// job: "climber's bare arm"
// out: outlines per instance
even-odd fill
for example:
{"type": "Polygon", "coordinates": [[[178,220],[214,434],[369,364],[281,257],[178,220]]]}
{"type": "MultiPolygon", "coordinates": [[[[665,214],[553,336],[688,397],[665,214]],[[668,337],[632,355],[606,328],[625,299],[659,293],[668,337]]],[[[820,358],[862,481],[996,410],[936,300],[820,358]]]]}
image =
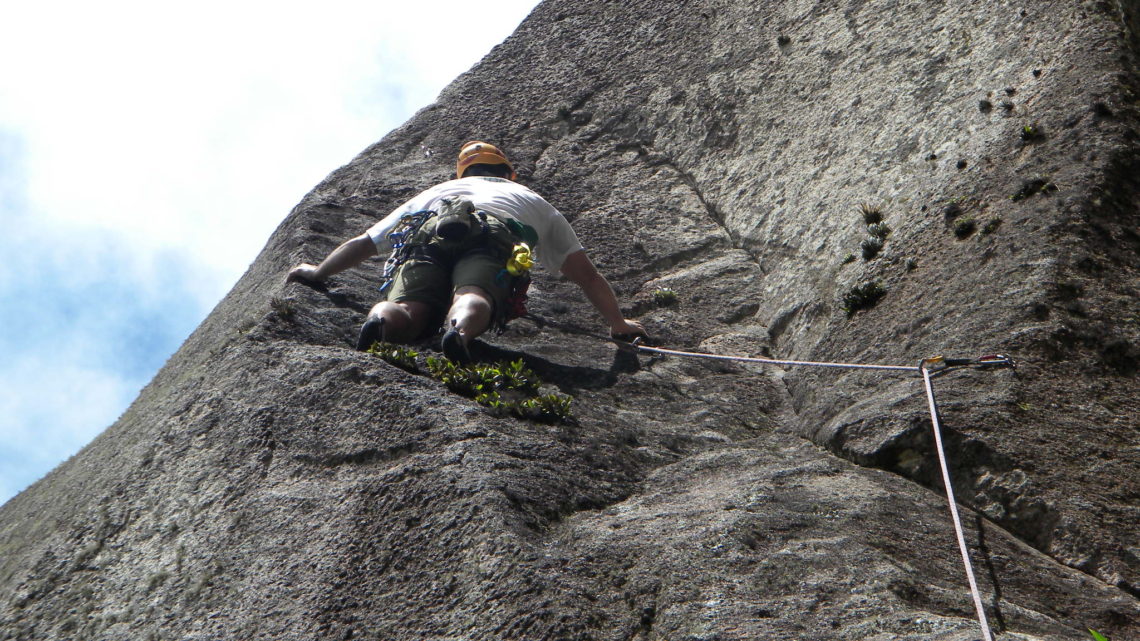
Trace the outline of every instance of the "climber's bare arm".
{"type": "Polygon", "coordinates": [[[601,314],[608,324],[612,336],[637,335],[645,336],[646,332],[640,323],[624,318],[613,290],[607,280],[600,274],[584,251],[580,250],[569,255],[565,260],[561,268],[562,273],[581,288],[591,303],[601,314]]]}
{"type": "Polygon", "coordinates": [[[345,242],[335,249],[318,265],[304,263],[293,268],[287,276],[286,282],[294,282],[300,280],[312,282],[322,282],[331,276],[357,265],[369,258],[377,255],[377,247],[366,233],[345,242]]]}

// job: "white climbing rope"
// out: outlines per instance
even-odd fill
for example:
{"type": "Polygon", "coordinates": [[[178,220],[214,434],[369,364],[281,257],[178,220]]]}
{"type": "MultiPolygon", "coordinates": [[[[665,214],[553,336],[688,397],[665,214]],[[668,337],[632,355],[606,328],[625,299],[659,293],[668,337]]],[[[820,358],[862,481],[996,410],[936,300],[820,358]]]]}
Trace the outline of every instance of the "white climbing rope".
{"type": "Polygon", "coordinates": [[[706,359],[750,362],[777,365],[810,366],[837,368],[887,370],[920,372],[920,366],[906,366],[828,362],[799,361],[791,360],[781,360],[758,357],[729,356],[667,349],[644,346],[635,342],[634,346],[641,351],[670,355],[704,358],[706,359]]]}
{"type": "Polygon", "coordinates": [[[986,356],[974,361],[949,361],[940,356],[925,359],[917,366],[888,365],[782,360],[755,357],[729,356],[651,347],[642,345],[639,338],[631,344],[636,349],[644,352],[687,357],[780,365],[825,367],[834,368],[905,371],[918,372],[922,374],[929,406],[936,447],[947,497],[960,551],[979,622],[985,641],[994,641],[984,609],[980,592],[975,577],[953,491],[947,460],[942,441],[940,424],[929,366],[995,365],[1012,367],[1012,361],[1007,357],[999,355],[986,356]]]}
{"type": "Polygon", "coordinates": [[[992,637],[973,570],[957,507],[941,436],[941,431],[936,401],[929,370],[923,365],[921,369],[926,390],[937,452],[947,497],[959,547],[978,617],[985,641],[992,641],[992,637]]]}

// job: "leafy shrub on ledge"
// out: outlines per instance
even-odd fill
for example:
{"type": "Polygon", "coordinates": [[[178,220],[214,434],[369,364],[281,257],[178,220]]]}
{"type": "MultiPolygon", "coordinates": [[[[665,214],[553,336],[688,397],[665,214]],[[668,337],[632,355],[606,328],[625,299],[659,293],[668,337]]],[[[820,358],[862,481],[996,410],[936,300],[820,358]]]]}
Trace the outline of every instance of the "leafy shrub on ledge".
{"type": "Polygon", "coordinates": [[[428,357],[427,364],[429,374],[442,382],[453,391],[469,397],[475,397],[481,394],[505,390],[518,390],[529,395],[536,393],[541,383],[537,375],[530,369],[526,367],[521,359],[512,362],[502,361],[496,364],[474,363],[465,366],[446,359],[428,357]]]}
{"type": "Polygon", "coordinates": [[[502,361],[496,364],[476,363],[464,366],[443,358],[429,357],[426,362],[429,374],[442,382],[452,391],[472,398],[498,416],[508,416],[548,423],[568,421],[572,419],[572,396],[554,393],[542,395],[537,394],[542,382],[534,371],[526,367],[521,359],[514,361],[502,361]]]}
{"type": "Polygon", "coordinates": [[[659,288],[653,292],[653,299],[655,304],[660,307],[672,305],[677,302],[677,295],[675,291],[669,288],[659,288]]]}
{"type": "Polygon", "coordinates": [[[385,361],[397,367],[413,373],[418,373],[419,371],[416,361],[417,352],[405,346],[377,341],[367,350],[367,353],[378,356],[385,361]]]}
{"type": "Polygon", "coordinates": [[[533,420],[546,423],[564,422],[572,419],[572,396],[554,393],[515,400],[504,399],[498,391],[487,394],[481,394],[475,397],[476,402],[487,407],[494,414],[500,416],[510,415],[519,418],[533,420]]]}

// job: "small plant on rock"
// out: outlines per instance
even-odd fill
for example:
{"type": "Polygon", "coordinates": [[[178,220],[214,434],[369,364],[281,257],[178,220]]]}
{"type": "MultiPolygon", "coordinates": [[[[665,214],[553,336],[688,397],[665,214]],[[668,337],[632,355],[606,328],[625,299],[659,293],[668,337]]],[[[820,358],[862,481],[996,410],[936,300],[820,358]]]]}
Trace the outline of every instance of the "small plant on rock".
{"type": "Polygon", "coordinates": [[[861,203],[859,207],[864,223],[868,225],[871,225],[882,222],[883,218],[881,207],[864,203],[861,203]]]}
{"type": "Polygon", "coordinates": [[[845,265],[854,262],[856,259],[855,253],[849,252],[844,256],[844,257],[841,263],[845,265]]]}
{"type": "Polygon", "coordinates": [[[678,299],[676,292],[669,288],[658,288],[653,293],[653,300],[656,305],[660,307],[670,306],[676,303],[678,299]]]}
{"type": "Polygon", "coordinates": [[[1000,226],[1003,221],[999,218],[994,218],[990,220],[982,227],[981,232],[982,234],[987,235],[994,233],[1000,226]]]}
{"type": "Polygon", "coordinates": [[[976,222],[972,217],[967,217],[956,220],[953,224],[952,229],[955,236],[960,239],[964,239],[973,234],[977,227],[976,222]]]}
{"type": "Polygon", "coordinates": [[[534,397],[523,402],[523,410],[533,418],[541,422],[548,422],[563,421],[572,418],[571,410],[572,402],[571,396],[553,393],[534,397]]]}
{"type": "Polygon", "coordinates": [[[892,230],[885,222],[880,222],[869,225],[867,229],[869,234],[874,237],[884,240],[889,236],[892,230]]]}
{"type": "Polygon", "coordinates": [[[378,356],[383,360],[395,366],[410,372],[415,373],[419,371],[416,361],[418,352],[402,345],[398,345],[384,342],[376,341],[372,345],[366,352],[378,356]]]}
{"type": "Polygon", "coordinates": [[[474,397],[475,401],[491,410],[492,414],[499,415],[505,415],[509,413],[508,408],[508,403],[504,401],[498,392],[480,393],[474,397]]]}
{"type": "Polygon", "coordinates": [[[1039,142],[1045,138],[1043,131],[1037,123],[1026,125],[1022,128],[1020,135],[1021,140],[1025,143],[1030,143],[1039,142]]]}
{"type": "Polygon", "coordinates": [[[516,400],[506,400],[497,391],[476,396],[475,400],[497,416],[512,416],[547,423],[564,422],[572,419],[572,397],[555,393],[516,400]]]}
{"type": "Polygon", "coordinates": [[[1056,185],[1048,179],[1039,177],[1025,182],[1018,191],[1009,198],[1015,202],[1026,199],[1038,194],[1046,194],[1054,192],[1058,189],[1056,185]]]}
{"type": "Polygon", "coordinates": [[[872,236],[863,240],[860,245],[863,259],[869,261],[876,257],[880,252],[884,245],[883,239],[876,236],[872,236]]]}
{"type": "Polygon", "coordinates": [[[844,295],[842,308],[850,319],[858,311],[874,307],[887,291],[878,281],[869,281],[854,287],[844,295]]]}
{"type": "Polygon", "coordinates": [[[493,389],[493,381],[486,380],[482,372],[472,367],[461,366],[450,360],[432,356],[426,360],[429,373],[433,378],[441,381],[452,391],[465,396],[472,397],[493,389]]]}
{"type": "Polygon", "coordinates": [[[295,314],[295,310],[291,302],[287,299],[275,296],[270,299],[270,306],[273,311],[277,313],[279,317],[285,320],[291,320],[295,314]]]}
{"type": "MultiPolygon", "coordinates": [[[[860,246],[863,259],[868,261],[873,259],[882,251],[886,239],[890,234],[892,230],[883,220],[883,215],[880,207],[864,204],[859,205],[862,218],[867,227],[869,237],[864,239],[860,246]]],[[[845,258],[844,264],[850,261],[845,258]]],[[[849,255],[852,261],[854,256],[849,255]]]]}
{"type": "Polygon", "coordinates": [[[539,389],[541,382],[536,373],[525,365],[522,359],[509,362],[503,361],[496,366],[490,367],[488,371],[492,376],[492,381],[497,389],[504,389],[519,390],[532,395],[539,389]]]}
{"type": "Polygon", "coordinates": [[[1095,641],[1110,641],[1107,637],[1100,633],[1091,629],[1087,629],[1095,641]]]}
{"type": "Polygon", "coordinates": [[[492,364],[478,363],[462,366],[446,359],[430,357],[426,361],[430,375],[444,383],[452,391],[471,398],[494,414],[552,423],[571,419],[571,409],[572,397],[559,394],[538,395],[541,381],[535,372],[526,366],[522,360],[492,364]]]}

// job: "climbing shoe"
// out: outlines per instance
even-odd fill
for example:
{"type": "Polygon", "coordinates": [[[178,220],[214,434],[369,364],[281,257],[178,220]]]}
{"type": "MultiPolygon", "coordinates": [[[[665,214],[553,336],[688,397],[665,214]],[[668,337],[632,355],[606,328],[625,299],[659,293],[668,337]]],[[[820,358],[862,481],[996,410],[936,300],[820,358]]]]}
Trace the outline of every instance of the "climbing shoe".
{"type": "Polygon", "coordinates": [[[453,326],[444,335],[441,342],[441,348],[446,358],[460,365],[466,365],[472,362],[469,351],[457,329],[453,326]]]}
{"type": "Polygon", "coordinates": [[[361,351],[367,351],[377,341],[383,341],[383,332],[384,318],[371,318],[364,323],[360,331],[356,344],[356,350],[361,351]]]}

